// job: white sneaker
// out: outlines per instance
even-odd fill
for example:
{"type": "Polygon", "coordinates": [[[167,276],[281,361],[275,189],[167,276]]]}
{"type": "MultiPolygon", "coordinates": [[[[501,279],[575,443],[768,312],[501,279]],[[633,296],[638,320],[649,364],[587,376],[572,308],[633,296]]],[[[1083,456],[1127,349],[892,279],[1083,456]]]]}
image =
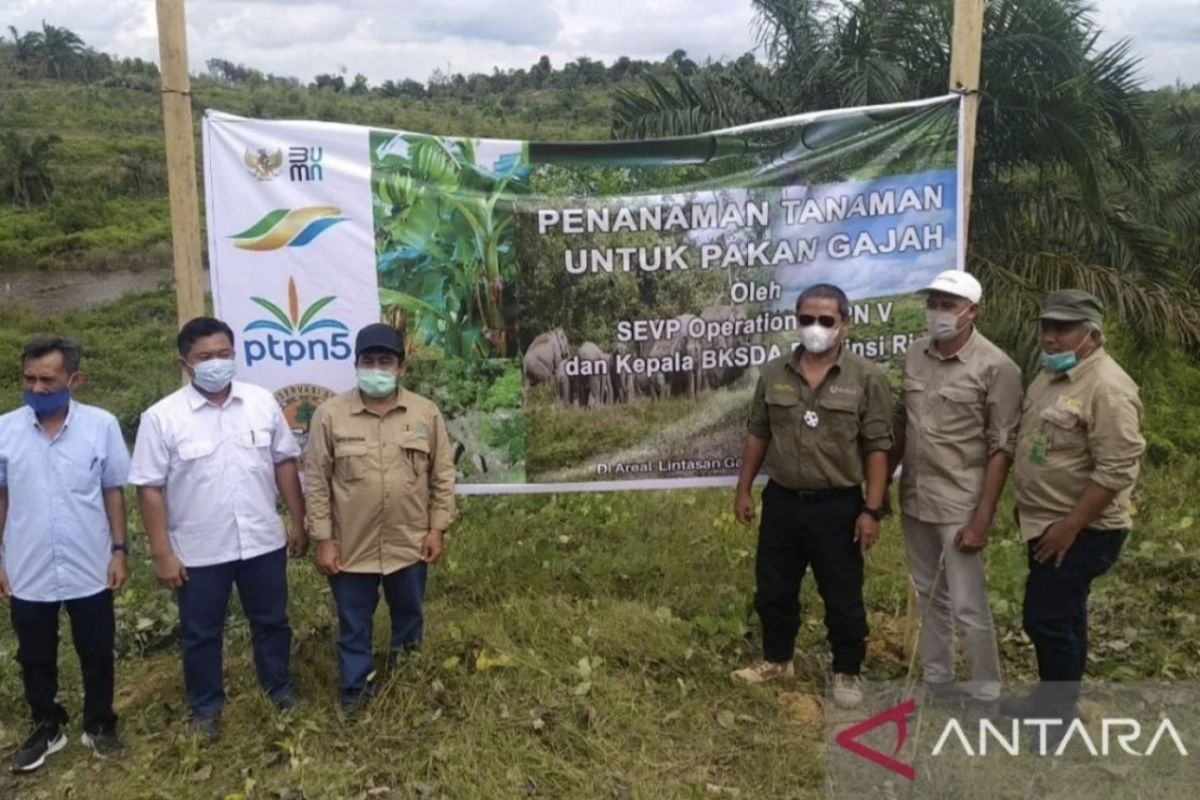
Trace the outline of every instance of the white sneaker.
{"type": "Polygon", "coordinates": [[[858,707],[863,701],[863,694],[860,684],[859,676],[835,673],[833,677],[833,701],[839,707],[847,709],[858,707]]]}
{"type": "Polygon", "coordinates": [[[792,661],[779,663],[763,660],[731,673],[732,678],[751,684],[760,684],[780,679],[786,679],[794,677],[794,665],[792,661]]]}

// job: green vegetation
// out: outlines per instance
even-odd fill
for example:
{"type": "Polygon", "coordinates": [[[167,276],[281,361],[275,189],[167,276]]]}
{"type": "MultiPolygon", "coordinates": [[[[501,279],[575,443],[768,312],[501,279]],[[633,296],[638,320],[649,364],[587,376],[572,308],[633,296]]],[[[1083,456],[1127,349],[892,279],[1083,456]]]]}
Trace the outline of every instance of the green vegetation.
{"type": "MultiPolygon", "coordinates": [[[[757,653],[757,625],[750,610],[754,534],[733,522],[727,491],[465,499],[447,561],[432,573],[426,648],[391,674],[380,671],[381,697],[359,721],[347,722],[336,712],[333,601],[310,563],[291,565],[296,676],[306,703],[291,720],[277,720],[254,684],[247,629],[236,609],[228,636],[226,738],[214,748],[201,749],[182,738],[183,701],[173,602],[153,581],[136,513],[131,584],[119,595],[118,707],[130,753],[118,762],[95,763],[74,743],[41,774],[21,780],[0,773],[0,796],[23,800],[77,796],[136,800],[164,798],[487,798],[525,796],[570,797],[702,798],[723,786],[749,798],[818,798],[822,793],[820,711],[825,646],[819,598],[807,583],[796,682],[766,690],[734,686],[727,672],[757,653]]],[[[1116,679],[1200,680],[1200,562],[1195,487],[1200,479],[1192,438],[1148,467],[1137,495],[1138,530],[1113,573],[1097,584],[1092,605],[1093,675],[1116,679]]],[[[173,362],[173,314],[170,295],[135,296],[95,311],[50,319],[8,310],[0,312],[0,398],[17,403],[19,345],[29,336],[49,330],[77,336],[86,344],[89,384],[79,397],[115,409],[131,435],[140,409],[178,385],[173,362]]],[[[907,576],[898,529],[892,520],[868,564],[867,596],[873,633],[867,669],[874,678],[904,679],[909,665],[901,650],[907,576]]],[[[1019,627],[1025,553],[1006,512],[998,517],[989,554],[992,596],[1008,680],[1031,680],[1034,656],[1019,627]]],[[[1147,367],[1148,431],[1153,440],[1196,435],[1200,366],[1171,358],[1147,367]]],[[[0,749],[9,752],[24,733],[24,709],[7,616],[0,618],[0,749]]],[[[62,694],[78,719],[80,675],[64,627],[62,694]]],[[[412,381],[426,391],[438,381],[433,371],[412,381]]],[[[520,384],[502,378],[490,384],[517,392],[520,384]]],[[[1119,358],[1137,367],[1123,344],[1114,343],[1119,358]]]]}
{"type": "MultiPolygon", "coordinates": [[[[228,635],[226,737],[216,748],[202,749],[182,738],[184,707],[174,603],[154,584],[136,512],[131,582],[118,598],[118,704],[130,753],[118,762],[93,763],[75,742],[40,774],[20,781],[0,771],[0,797],[27,800],[74,797],[280,800],[551,797],[588,798],[821,797],[820,709],[825,647],[819,598],[808,582],[795,683],[764,689],[733,686],[727,672],[759,653],[751,608],[754,533],[733,523],[728,491],[464,499],[447,560],[432,573],[425,649],[381,680],[382,695],[360,720],[348,722],[336,712],[333,601],[309,563],[290,566],[296,673],[305,704],[291,719],[277,720],[255,686],[246,626],[236,611],[228,635]]],[[[1138,492],[1136,533],[1113,573],[1097,583],[1091,608],[1092,676],[1118,680],[1200,680],[1200,507],[1200,368],[1194,359],[1200,232],[1198,208],[1200,92],[1188,88],[1145,95],[1130,81],[1127,50],[1095,51],[1081,4],[1072,0],[1007,0],[989,4],[972,267],[987,278],[986,331],[1015,349],[1029,352],[1032,302],[1048,286],[1078,284],[1101,291],[1114,311],[1110,348],[1141,384],[1150,452],[1138,492]]],[[[369,85],[325,75],[310,86],[219,60],[194,82],[196,107],[250,116],[349,120],[373,126],[459,135],[558,140],[604,138],[615,121],[616,133],[680,133],[804,110],[941,93],[946,82],[947,0],[893,4],[864,0],[835,8],[802,0],[757,0],[771,60],[698,66],[679,51],[660,64],[576,62],[556,70],[545,59],[526,71],[369,85]]],[[[153,65],[97,55],[53,26],[0,41],[0,269],[101,269],[166,262],[167,225],[158,87],[153,65]]],[[[89,382],[78,398],[113,410],[131,440],[142,410],[177,386],[172,295],[163,290],[59,317],[0,307],[0,397],[8,408],[19,403],[19,347],[34,334],[54,331],[83,341],[89,382]]],[[[519,467],[525,458],[520,369],[513,360],[414,362],[405,384],[437,401],[448,414],[481,407],[488,418],[471,421],[484,445],[519,467]]],[[[636,419],[605,419],[625,409],[535,409],[527,423],[559,448],[542,470],[630,447],[688,416],[678,399],[636,419]]],[[[871,678],[906,678],[902,645],[907,573],[894,519],[867,564],[871,678]]],[[[992,598],[1008,680],[1031,680],[1034,660],[1019,619],[1026,560],[1004,502],[988,555],[992,598]]],[[[722,286],[621,279],[585,309],[557,285],[535,287],[550,308],[564,306],[571,340],[610,344],[600,314],[636,301],[679,314],[722,286]]],[[[12,752],[26,725],[13,636],[0,614],[0,752],[12,752]]],[[[78,721],[80,678],[64,626],[62,695],[78,721]]],[[[599,192],[621,179],[617,169],[595,172],[599,192]]]]}
{"type": "MultiPolygon", "coordinates": [[[[1034,346],[1027,321],[1044,291],[1066,285],[1087,288],[1105,298],[1118,321],[1148,342],[1178,342],[1200,353],[1200,170],[1200,92],[1197,87],[1145,92],[1137,79],[1137,61],[1127,40],[1102,48],[1093,6],[1085,0],[1002,0],[985,4],[981,97],[967,268],[982,278],[990,297],[1003,297],[1004,326],[996,326],[1003,343],[1024,353],[1034,346]]],[[[752,0],[768,62],[746,74],[676,76],[673,87],[649,75],[642,90],[617,89],[614,107],[615,131],[621,136],[679,136],[796,112],[910,100],[944,94],[954,2],[950,0],[846,0],[752,0]]]]}

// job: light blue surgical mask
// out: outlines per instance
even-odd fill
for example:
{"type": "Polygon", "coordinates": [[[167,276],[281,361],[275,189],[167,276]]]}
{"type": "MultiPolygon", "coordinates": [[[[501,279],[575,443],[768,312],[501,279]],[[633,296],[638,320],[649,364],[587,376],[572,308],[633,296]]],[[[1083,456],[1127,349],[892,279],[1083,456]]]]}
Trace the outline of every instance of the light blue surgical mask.
{"type": "Polygon", "coordinates": [[[1079,361],[1077,353],[1080,347],[1084,346],[1088,341],[1086,337],[1074,350],[1057,353],[1049,353],[1043,350],[1041,354],[1041,363],[1044,368],[1057,374],[1062,374],[1072,369],[1078,365],[1079,361]]]}
{"type": "Polygon", "coordinates": [[[231,359],[212,359],[193,365],[194,376],[193,380],[197,387],[206,392],[213,394],[221,392],[229,386],[236,374],[236,362],[231,359]]]}
{"type": "Polygon", "coordinates": [[[357,374],[357,382],[360,389],[367,397],[380,398],[385,397],[397,390],[397,374],[392,371],[369,369],[358,369],[357,374]]]}

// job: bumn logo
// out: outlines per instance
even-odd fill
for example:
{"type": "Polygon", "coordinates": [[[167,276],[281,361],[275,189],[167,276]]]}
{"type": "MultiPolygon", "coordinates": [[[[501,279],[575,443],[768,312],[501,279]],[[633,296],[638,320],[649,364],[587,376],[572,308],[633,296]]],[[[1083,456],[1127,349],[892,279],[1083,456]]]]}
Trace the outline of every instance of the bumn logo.
{"type": "Polygon", "coordinates": [[[244,152],[244,163],[248,171],[259,181],[267,181],[271,180],[280,174],[283,164],[283,154],[280,148],[269,149],[265,148],[246,148],[244,152]]]}
{"type": "Polygon", "coordinates": [[[350,358],[352,351],[349,343],[347,326],[338,320],[326,318],[320,319],[316,316],[337,299],[335,295],[321,298],[302,311],[294,278],[289,278],[287,289],[287,311],[263,297],[250,297],[252,301],[267,311],[271,317],[252,321],[244,327],[244,333],[257,335],[245,337],[244,344],[245,363],[249,366],[261,361],[282,362],[286,367],[304,361],[344,361],[350,358]]]}
{"type": "Polygon", "coordinates": [[[916,709],[916,700],[910,699],[903,703],[838,733],[834,740],[839,746],[888,770],[893,772],[909,781],[915,781],[915,767],[895,759],[907,740],[907,719],[916,709]],[[872,730],[888,724],[896,724],[897,743],[890,755],[874,749],[859,741],[860,737],[872,730]]]}
{"type": "Polygon", "coordinates": [[[323,180],[323,169],[321,165],[323,158],[323,147],[288,146],[289,177],[292,182],[319,182],[323,180]]]}
{"type": "Polygon", "coordinates": [[[247,229],[230,237],[239,249],[255,251],[272,251],[287,247],[301,247],[309,244],[328,229],[345,220],[340,214],[340,208],[317,206],[294,209],[278,209],[268,213],[247,229]]]}

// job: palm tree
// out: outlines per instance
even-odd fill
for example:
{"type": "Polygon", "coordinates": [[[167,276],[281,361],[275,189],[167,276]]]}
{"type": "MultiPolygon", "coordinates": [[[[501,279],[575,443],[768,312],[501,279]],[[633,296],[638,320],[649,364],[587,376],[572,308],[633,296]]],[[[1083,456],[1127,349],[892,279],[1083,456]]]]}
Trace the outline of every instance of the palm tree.
{"type": "Polygon", "coordinates": [[[80,37],[68,29],[47,24],[43,21],[38,52],[42,75],[61,80],[64,74],[78,59],[85,49],[85,44],[80,37]]]}
{"type": "MultiPolygon", "coordinates": [[[[1156,213],[1171,201],[1172,189],[1156,179],[1156,148],[1151,148],[1146,123],[1148,105],[1127,40],[1102,48],[1091,4],[1082,0],[994,0],[985,6],[983,63],[969,268],[982,276],[992,295],[1006,297],[995,326],[1011,331],[1009,344],[1032,346],[1029,318],[1043,291],[1070,284],[1090,288],[1104,297],[1122,322],[1153,340],[1172,339],[1200,351],[1200,313],[1195,281],[1184,281],[1175,258],[1181,231],[1200,225],[1200,204],[1191,185],[1178,184],[1173,216],[1156,213]]],[[[619,89],[614,106],[614,133],[630,137],[684,135],[726,125],[820,109],[899,101],[946,93],[953,0],[754,0],[758,39],[767,56],[767,70],[727,71],[715,77],[674,75],[674,88],[648,78],[647,93],[619,89]]]]}
{"type": "Polygon", "coordinates": [[[54,191],[51,167],[54,146],[61,141],[60,137],[52,135],[27,139],[12,131],[7,131],[0,135],[0,189],[4,189],[11,198],[14,205],[29,209],[40,203],[49,203],[54,191]]]}
{"type": "Polygon", "coordinates": [[[31,30],[23,35],[14,26],[10,25],[8,27],[14,46],[14,59],[22,75],[26,75],[30,73],[37,58],[37,53],[40,46],[40,34],[31,30]]]}

